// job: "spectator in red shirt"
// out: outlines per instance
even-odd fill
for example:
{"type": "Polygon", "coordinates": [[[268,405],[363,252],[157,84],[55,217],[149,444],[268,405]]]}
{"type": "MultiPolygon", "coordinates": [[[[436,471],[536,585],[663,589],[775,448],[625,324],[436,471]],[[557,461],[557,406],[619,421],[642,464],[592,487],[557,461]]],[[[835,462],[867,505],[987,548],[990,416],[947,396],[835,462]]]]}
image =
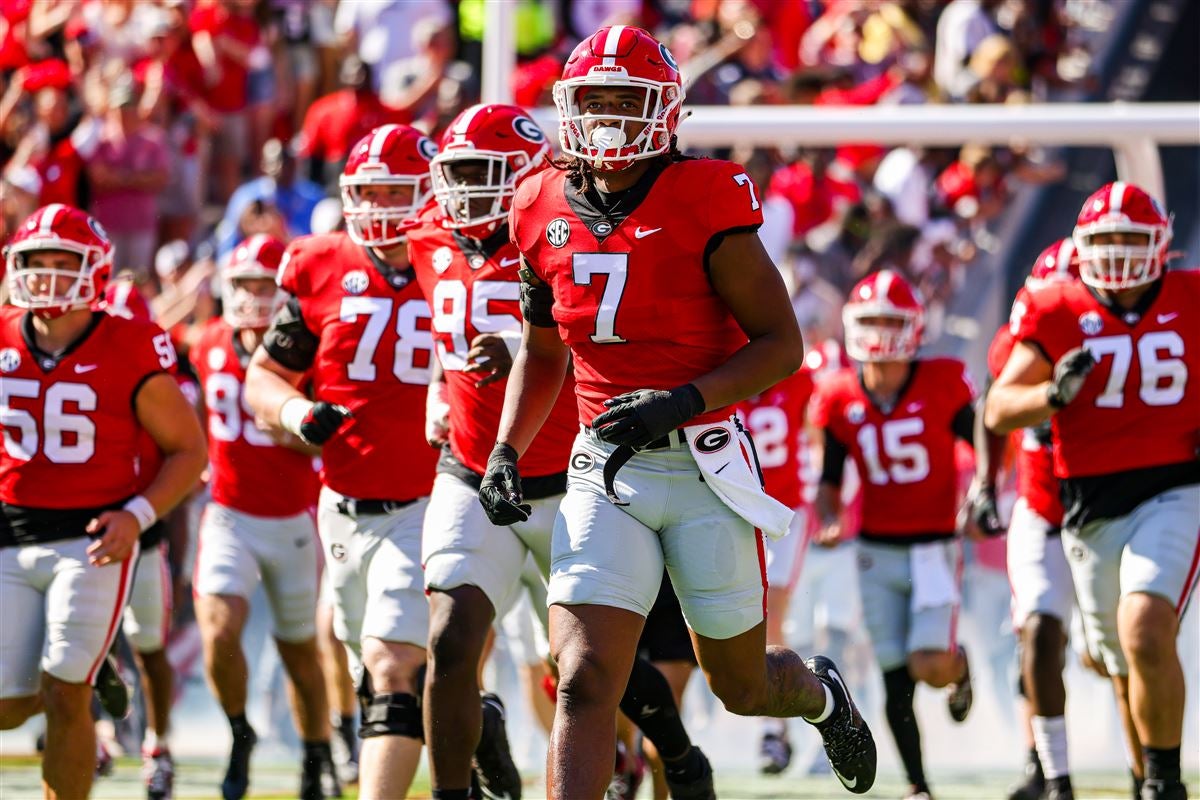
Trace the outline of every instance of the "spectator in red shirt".
{"type": "Polygon", "coordinates": [[[937,178],[936,185],[939,202],[964,221],[985,222],[997,216],[1003,209],[1007,194],[1004,172],[1000,164],[989,147],[976,144],[968,144],[962,148],[958,160],[947,167],[937,178]]]}
{"type": "Polygon", "coordinates": [[[254,0],[201,0],[189,17],[189,25],[193,33],[192,44],[204,74],[204,100],[216,114],[217,127],[214,132],[213,155],[216,200],[224,204],[238,185],[250,151],[250,131],[247,88],[250,69],[260,70],[265,66],[260,62],[265,51],[260,48],[260,28],[254,16],[254,0]]]}
{"type": "Polygon", "coordinates": [[[386,124],[409,124],[409,114],[384,105],[372,88],[371,68],[354,56],[349,56],[343,61],[340,78],[344,88],[317,99],[310,107],[305,115],[298,146],[300,157],[308,159],[310,164],[307,174],[315,180],[335,189],[345,161],[351,147],[374,128],[386,124]]]}
{"type": "Polygon", "coordinates": [[[25,45],[27,23],[33,0],[0,0],[0,79],[6,81],[10,79],[12,72],[28,63],[28,56],[25,45]]]}
{"type": "Polygon", "coordinates": [[[99,145],[86,167],[93,189],[91,212],[104,226],[114,247],[114,268],[130,269],[142,279],[150,277],[157,237],[158,196],[167,183],[169,175],[168,155],[161,130],[155,126],[142,123],[138,116],[136,88],[131,75],[127,75],[109,90],[108,103],[109,109],[99,145]]]}
{"type": "Polygon", "coordinates": [[[771,179],[767,194],[782,196],[792,204],[795,215],[793,222],[793,237],[801,237],[817,226],[840,218],[849,206],[859,201],[861,193],[856,184],[838,179],[827,171],[833,156],[833,150],[813,148],[803,151],[795,162],[777,171],[771,179]]]}

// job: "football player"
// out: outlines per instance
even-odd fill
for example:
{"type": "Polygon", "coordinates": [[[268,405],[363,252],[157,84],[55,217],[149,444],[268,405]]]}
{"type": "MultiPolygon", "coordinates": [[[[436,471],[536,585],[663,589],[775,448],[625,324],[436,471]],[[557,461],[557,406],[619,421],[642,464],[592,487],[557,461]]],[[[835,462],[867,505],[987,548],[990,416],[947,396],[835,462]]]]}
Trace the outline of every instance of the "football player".
{"type": "Polygon", "coordinates": [[[1014,347],[988,397],[985,423],[999,434],[1052,421],[1055,473],[1062,480],[1064,508],[1062,538],[1072,573],[1091,657],[1105,666],[1120,696],[1127,694],[1144,755],[1145,781],[1141,793],[1145,800],[1186,797],[1178,767],[1183,719],[1184,680],[1175,642],[1180,620],[1200,573],[1200,547],[1196,511],[1200,504],[1200,465],[1196,450],[1200,427],[1200,383],[1192,377],[1200,367],[1200,315],[1200,272],[1165,270],[1172,233],[1171,220],[1154,199],[1139,187],[1120,181],[1105,185],[1084,202],[1073,235],[1082,281],[1051,284],[1029,295],[1028,302],[1014,310],[1014,347]]]}
{"type": "MultiPolygon", "coordinates": [[[[495,754],[495,747],[507,747],[503,729],[503,707],[496,695],[484,695],[482,739],[478,748],[466,731],[481,730],[476,669],[493,618],[515,602],[526,557],[530,553],[544,577],[549,573],[551,531],[567,483],[566,472],[577,427],[573,380],[564,382],[549,418],[519,462],[531,515],[497,530],[478,503],[478,492],[496,436],[512,354],[520,343],[518,251],[510,242],[507,217],[518,182],[548,165],[549,148],[544,132],[516,106],[493,104],[468,107],[450,124],[430,168],[436,203],[429,206],[408,232],[409,252],[419,281],[433,309],[433,330],[439,365],[430,389],[430,408],[446,402],[449,416],[441,425],[447,436],[424,525],[422,561],[430,597],[431,625],[425,712],[434,786],[446,800],[467,791],[473,751],[485,790],[496,796],[520,797],[520,782],[508,754],[495,754]]],[[[688,774],[690,747],[666,682],[643,662],[636,665],[621,705],[670,755],[681,769],[668,775],[680,791],[693,780],[710,781],[706,773],[688,774]]]]}
{"type": "Polygon", "coordinates": [[[731,421],[732,404],[763,390],[800,368],[803,346],[785,288],[755,232],[763,220],[757,190],[741,167],[726,161],[684,159],[674,145],[684,90],[669,50],[642,29],[620,25],[603,28],[574,49],[554,90],[566,168],[541,171],[524,180],[514,198],[509,231],[521,255],[524,337],[509,380],[498,436],[479,494],[492,522],[505,525],[528,518],[533,510],[523,500],[517,463],[556,403],[567,366],[573,364],[581,432],[574,441],[567,488],[553,535],[549,592],[552,654],[560,668],[559,701],[548,759],[547,784],[551,797],[600,797],[610,778],[614,757],[614,716],[645,617],[659,592],[664,564],[669,572],[709,683],[728,709],[741,715],[804,716],[821,728],[833,766],[848,790],[866,792],[875,778],[875,746],[833,663],[820,656],[806,664],[791,650],[765,647],[765,550],[760,530],[785,535],[792,512],[762,492],[746,435],[731,421]]]}
{"type": "Polygon", "coordinates": [[[388,125],[376,128],[353,147],[340,181],[347,231],[302,237],[290,243],[278,280],[288,297],[251,361],[246,380],[247,401],[259,417],[321,448],[322,470],[317,523],[335,599],[335,634],[352,652],[362,705],[360,792],[363,796],[397,798],[406,794],[419,761],[423,735],[419,698],[428,627],[428,609],[421,576],[421,526],[433,482],[436,453],[425,443],[423,413],[434,353],[429,312],[408,260],[402,221],[414,216],[429,197],[429,161],[437,151],[434,143],[410,126],[388,125]],[[315,400],[300,390],[309,372],[315,400]]]}
{"type": "Polygon", "coordinates": [[[0,310],[0,389],[4,445],[0,463],[0,607],[11,624],[0,625],[0,730],[15,727],[43,709],[48,720],[42,780],[47,797],[86,797],[92,784],[96,746],[90,703],[93,683],[120,623],[133,580],[139,537],[192,490],[206,462],[201,425],[172,375],[177,358],[168,335],[152,323],[123,319],[92,308],[101,298],[111,270],[112,246],[97,222],[79,209],[55,203],[38,210],[20,226],[6,250],[6,277],[10,306],[0,310]],[[146,431],[164,456],[161,468],[141,492],[129,496],[138,484],[139,433],[146,431]]]}
{"type": "MultiPolygon", "coordinates": [[[[1029,711],[1034,745],[1026,771],[1025,796],[1014,790],[1014,796],[1066,800],[1074,797],[1070,781],[1065,720],[1065,688],[1062,673],[1074,594],[1069,567],[1060,540],[1062,513],[1058,479],[1054,476],[1049,423],[1015,433],[1017,498],[1007,529],[1007,567],[1012,596],[1013,624],[1019,634],[1022,692],[1029,711]]],[[[1005,532],[996,508],[995,480],[1009,439],[986,431],[980,416],[976,423],[975,447],[977,455],[973,508],[976,524],[989,536],[1005,532]]],[[[1053,243],[1040,254],[1014,303],[1014,320],[1028,301],[1028,294],[1046,283],[1077,280],[1078,266],[1071,238],[1053,243]]],[[[1001,372],[1014,343],[1012,327],[1007,323],[996,332],[988,352],[988,367],[993,381],[1001,372]]]]}
{"type": "Polygon", "coordinates": [[[221,789],[226,800],[245,796],[249,781],[249,761],[257,738],[245,715],[248,671],[240,643],[252,596],[261,581],[271,608],[274,636],[282,664],[294,689],[289,694],[304,750],[300,799],[320,800],[322,771],[332,772],[328,704],[317,651],[315,621],[320,565],[315,526],[310,509],[316,503],[319,486],[312,458],[315,450],[292,435],[261,431],[244,398],[245,371],[284,297],[276,282],[286,245],[267,234],[257,234],[239,243],[222,271],[223,314],[207,324],[191,354],[203,389],[201,404],[207,420],[211,498],[201,518],[194,584],[196,615],[203,642],[207,678],[230,724],[233,746],[221,789]]]}
{"type": "Polygon", "coordinates": [[[823,540],[838,539],[842,474],[847,453],[852,457],[862,479],[863,513],[858,541],[861,597],[865,620],[884,679],[886,715],[910,784],[909,800],[928,799],[929,789],[923,766],[913,696],[918,681],[936,688],[951,687],[947,706],[956,723],[966,719],[972,697],[967,658],[955,639],[960,601],[961,553],[956,531],[958,473],[955,464],[956,439],[971,443],[974,425],[973,389],[961,362],[950,358],[917,358],[923,330],[924,308],[912,287],[897,273],[885,269],[862,280],[853,288],[843,310],[846,354],[861,367],[843,370],[820,383],[812,404],[813,425],[823,432],[823,463],[816,505],[823,540]]]}

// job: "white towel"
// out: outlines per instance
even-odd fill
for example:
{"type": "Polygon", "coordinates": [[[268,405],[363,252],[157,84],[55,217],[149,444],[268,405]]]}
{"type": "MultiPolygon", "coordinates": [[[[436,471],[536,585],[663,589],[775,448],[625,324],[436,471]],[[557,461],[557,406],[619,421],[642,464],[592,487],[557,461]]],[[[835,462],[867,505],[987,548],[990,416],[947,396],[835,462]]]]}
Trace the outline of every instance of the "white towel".
{"type": "Polygon", "coordinates": [[[764,532],[774,540],[789,534],[793,510],[769,496],[763,489],[753,460],[751,440],[731,419],[725,421],[684,427],[684,432],[693,456],[707,484],[727,506],[750,524],[764,532]]]}
{"type": "Polygon", "coordinates": [[[914,545],[910,549],[910,568],[912,587],[910,606],[912,612],[916,613],[924,609],[958,604],[960,598],[954,568],[949,562],[948,549],[945,542],[940,541],[914,545]]]}

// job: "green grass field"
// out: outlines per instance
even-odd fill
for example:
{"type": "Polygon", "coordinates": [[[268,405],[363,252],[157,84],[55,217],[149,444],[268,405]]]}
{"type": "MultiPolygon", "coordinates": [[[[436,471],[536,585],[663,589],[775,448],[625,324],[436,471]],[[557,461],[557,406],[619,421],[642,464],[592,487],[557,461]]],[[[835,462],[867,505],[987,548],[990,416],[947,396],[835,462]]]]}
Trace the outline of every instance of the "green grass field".
{"type": "MultiPolygon", "coordinates": [[[[852,796],[840,790],[831,777],[784,776],[776,778],[767,778],[747,773],[719,774],[717,783],[718,795],[723,800],[844,800],[852,796]]],[[[1015,776],[993,772],[965,773],[940,775],[935,787],[937,800],[1002,800],[1009,784],[1015,776]]],[[[0,760],[0,800],[34,800],[41,797],[39,759],[30,757],[5,757],[0,760]]],[[[176,781],[176,798],[218,799],[217,787],[223,771],[223,762],[211,760],[190,760],[180,765],[176,781]]],[[[137,800],[144,796],[140,780],[140,762],[135,759],[120,758],[112,775],[97,780],[91,797],[99,799],[137,800]]],[[[298,777],[294,767],[279,765],[256,765],[250,795],[255,800],[282,800],[294,798],[298,777]]],[[[1076,793],[1079,800],[1098,800],[1102,798],[1130,798],[1126,775],[1115,773],[1086,773],[1076,777],[1076,793]]],[[[901,798],[905,789],[898,776],[884,774],[867,797],[901,798]]],[[[527,783],[525,799],[532,800],[544,797],[540,780],[527,783]]],[[[412,798],[429,798],[428,781],[421,775],[411,794],[412,798]]],[[[352,786],[343,795],[348,800],[358,798],[352,786]]],[[[651,798],[650,789],[644,784],[639,798],[651,798]]],[[[1192,786],[1196,785],[1197,775],[1189,778],[1192,786]]]]}

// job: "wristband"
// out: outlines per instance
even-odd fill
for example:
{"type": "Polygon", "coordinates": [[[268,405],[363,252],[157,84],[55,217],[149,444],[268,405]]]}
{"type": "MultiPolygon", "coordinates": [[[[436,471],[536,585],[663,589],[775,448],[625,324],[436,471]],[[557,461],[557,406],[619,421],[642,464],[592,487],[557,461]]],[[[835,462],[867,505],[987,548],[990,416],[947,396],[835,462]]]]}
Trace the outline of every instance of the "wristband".
{"type": "Polygon", "coordinates": [[[153,506],[144,496],[139,494],[132,498],[124,504],[123,509],[131,514],[137,519],[139,526],[139,532],[143,533],[157,521],[158,516],[153,506]]]}
{"type": "Polygon", "coordinates": [[[301,436],[300,429],[304,420],[314,405],[312,401],[300,396],[287,399],[281,406],[279,410],[279,421],[282,428],[299,437],[301,436]]]}

